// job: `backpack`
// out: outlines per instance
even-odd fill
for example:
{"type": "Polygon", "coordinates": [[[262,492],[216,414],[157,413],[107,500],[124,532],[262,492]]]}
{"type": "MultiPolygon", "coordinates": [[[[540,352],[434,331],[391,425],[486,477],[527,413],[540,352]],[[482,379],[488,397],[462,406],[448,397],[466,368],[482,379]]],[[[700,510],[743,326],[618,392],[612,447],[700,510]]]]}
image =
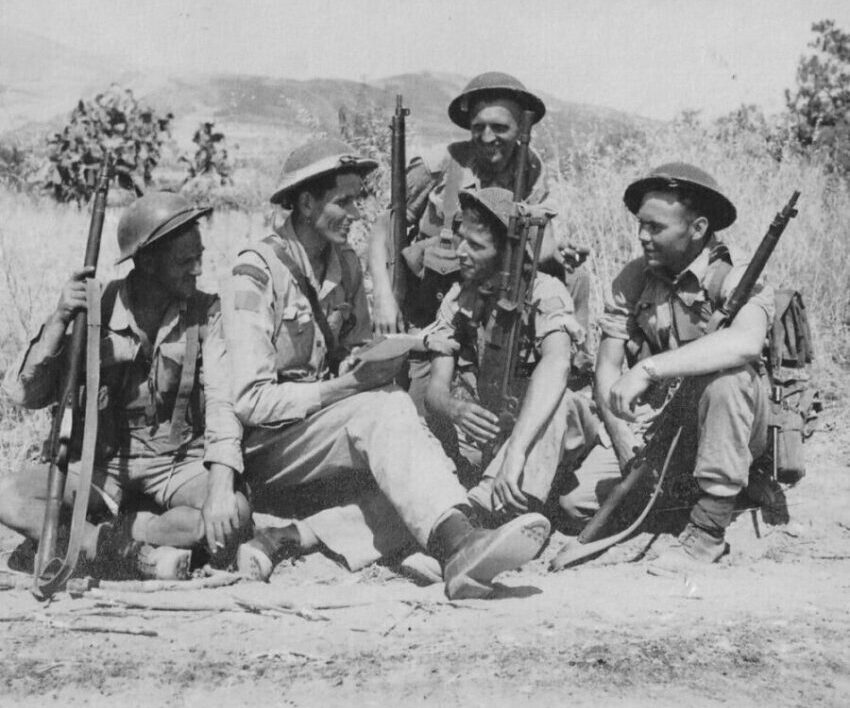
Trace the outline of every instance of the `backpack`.
{"type": "MultiPolygon", "coordinates": [[[[770,386],[770,409],[768,415],[768,446],[763,456],[752,465],[768,472],[773,479],[792,486],[805,476],[805,454],[803,443],[814,433],[816,420],[822,407],[819,391],[812,385],[808,366],[813,362],[813,343],[805,306],[800,292],[792,289],[775,289],[775,317],[769,329],[763,359],[770,386]]],[[[720,302],[722,283],[731,268],[731,263],[718,268],[706,284],[709,297],[714,304],[720,302]]]]}

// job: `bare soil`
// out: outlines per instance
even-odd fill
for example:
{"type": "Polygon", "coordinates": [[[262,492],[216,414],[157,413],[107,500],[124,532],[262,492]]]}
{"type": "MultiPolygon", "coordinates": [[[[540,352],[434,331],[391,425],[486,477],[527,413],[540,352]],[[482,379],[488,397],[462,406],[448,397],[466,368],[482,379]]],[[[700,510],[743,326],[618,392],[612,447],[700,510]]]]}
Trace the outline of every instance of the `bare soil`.
{"type": "MultiPolygon", "coordinates": [[[[561,705],[616,706],[845,706],[850,700],[850,537],[848,433],[837,430],[818,434],[809,445],[810,473],[788,496],[791,524],[768,527],[758,513],[742,513],[730,531],[731,554],[720,564],[692,577],[656,577],[645,572],[651,559],[670,539],[641,535],[620,549],[578,568],[551,575],[545,565],[566,539],[557,534],[541,558],[519,572],[502,575],[496,600],[447,602],[439,586],[421,588],[380,565],[352,575],[318,554],[278,568],[270,584],[240,583],[225,588],[150,594],[150,601],[182,602],[184,610],[125,609],[87,597],[73,599],[64,593],[48,606],[40,605],[24,588],[0,591],[0,705],[235,706],[239,705],[324,706],[460,705],[469,706],[561,705]],[[208,609],[184,608],[190,601],[208,609]]],[[[0,548],[10,550],[20,539],[4,531],[0,548]]]]}

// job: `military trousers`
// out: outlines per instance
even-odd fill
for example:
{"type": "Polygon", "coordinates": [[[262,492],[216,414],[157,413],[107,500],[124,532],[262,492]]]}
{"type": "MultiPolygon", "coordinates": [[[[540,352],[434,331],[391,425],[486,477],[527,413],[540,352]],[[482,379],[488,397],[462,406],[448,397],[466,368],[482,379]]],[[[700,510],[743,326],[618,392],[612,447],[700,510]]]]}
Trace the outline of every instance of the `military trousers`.
{"type": "Polygon", "coordinates": [[[356,394],[328,406],[300,421],[280,427],[252,428],[245,436],[245,474],[256,510],[275,514],[274,499],[299,486],[336,479],[359,475],[374,480],[379,495],[365,486],[357,502],[346,506],[335,506],[325,514],[318,513],[307,520],[312,530],[325,545],[345,558],[352,569],[387,553],[412,539],[424,548],[436,523],[452,507],[466,503],[466,492],[456,479],[453,464],[437,441],[422,424],[411,399],[405,392],[393,386],[356,394]]]}

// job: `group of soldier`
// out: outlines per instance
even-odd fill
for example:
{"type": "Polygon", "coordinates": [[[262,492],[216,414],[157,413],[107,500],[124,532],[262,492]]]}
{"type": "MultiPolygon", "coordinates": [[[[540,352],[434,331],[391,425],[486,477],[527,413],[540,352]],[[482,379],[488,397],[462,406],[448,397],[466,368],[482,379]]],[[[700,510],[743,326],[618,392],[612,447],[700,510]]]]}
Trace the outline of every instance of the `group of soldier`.
{"type": "MultiPolygon", "coordinates": [[[[698,377],[699,395],[691,415],[696,435],[680,462],[690,468],[700,492],[676,545],[658,562],[673,569],[717,561],[727,550],[724,536],[752,462],[766,446],[767,386],[758,364],[773,308],[770,288],[760,285],[728,329],[707,333],[708,320],[739,281],[743,267],[716,235],[736,219],[736,209],[711,176],[691,164],[667,163],[625,189],[624,204],[635,215],[642,254],[616,276],[599,323],[588,322],[589,275],[579,252],[561,235],[541,155],[528,150],[526,193],[514,199],[521,112],[542,119],[546,106],[514,77],[494,72],[475,77],[447,109],[452,122],[470,132],[468,140],[451,144],[440,161],[413,158],[406,173],[408,246],[397,254],[384,218],[379,219],[370,237],[371,314],[360,261],[348,241],[367,175],[378,165],[336,139],[313,140],[290,153],[271,201],[287,214],[270,236],[240,251],[219,297],[197,290],[203,251],[199,220],[210,212],[173,193],[148,193],[127,207],[118,226],[120,261],[133,260],[132,272],[103,289],[98,454],[82,546],[84,573],[140,573],[146,577],[184,577],[199,562],[234,564],[246,576],[266,580],[281,559],[324,549],[354,570],[387,555],[405,557],[401,566],[421,579],[443,582],[450,598],[487,597],[495,575],[530,561],[543,549],[554,516],[578,528],[590,518],[639,445],[635,424],[652,415],[650,391],[671,378],[698,377]],[[478,397],[480,360],[492,328],[492,295],[512,222],[523,209],[545,216],[538,268],[529,289],[532,310],[523,348],[528,379],[524,398],[509,432],[478,397]],[[584,338],[591,325],[601,330],[591,397],[573,391],[569,383],[588,356],[584,338]],[[407,292],[398,302],[388,275],[401,257],[409,270],[407,292]],[[368,344],[377,333],[391,343],[399,332],[406,346],[375,356],[368,344]],[[285,525],[255,529],[252,511],[293,519],[285,525]]],[[[87,304],[85,283],[92,270],[74,272],[48,320],[6,376],[4,391],[16,404],[35,409],[55,402],[66,358],[68,325],[87,304]]],[[[0,521],[37,543],[44,513],[48,465],[40,461],[6,478],[0,491],[0,521]]],[[[71,500],[79,462],[70,462],[65,489],[71,500]]]]}

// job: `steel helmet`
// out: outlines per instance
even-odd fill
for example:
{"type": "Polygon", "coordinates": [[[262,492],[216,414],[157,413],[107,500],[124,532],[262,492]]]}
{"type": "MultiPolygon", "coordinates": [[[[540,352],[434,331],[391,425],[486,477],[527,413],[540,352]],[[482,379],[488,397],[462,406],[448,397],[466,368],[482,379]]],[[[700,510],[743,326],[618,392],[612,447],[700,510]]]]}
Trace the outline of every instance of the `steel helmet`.
{"type": "Polygon", "coordinates": [[[377,168],[378,164],[375,160],[362,157],[349,145],[342,141],[330,138],[323,138],[308,142],[292,151],[286,160],[278,182],[278,186],[270,199],[270,203],[279,204],[288,209],[292,208],[291,198],[296,190],[305,183],[318,177],[344,170],[357,172],[360,176],[364,176],[377,168]]]}
{"type": "Polygon", "coordinates": [[[718,231],[727,227],[735,221],[737,214],[735,206],[722,192],[716,180],[709,174],[696,166],[687,163],[677,162],[662,165],[653,169],[647,177],[637,180],[628,186],[623,197],[625,204],[632,213],[637,214],[646,193],[653,190],[670,191],[678,194],[686,193],[696,198],[709,221],[711,229],[718,231]]]}
{"type": "Polygon", "coordinates": [[[488,72],[474,77],[457,97],[449,104],[448,115],[455,124],[469,130],[471,118],[470,112],[478,101],[497,98],[509,98],[518,102],[523,109],[532,110],[535,114],[534,124],[540,121],[545,114],[546,110],[545,105],[541,99],[529,92],[519,80],[508,74],[500,72],[488,72]]]}
{"type": "Polygon", "coordinates": [[[461,190],[458,194],[458,199],[462,208],[473,206],[481,208],[507,230],[509,228],[510,218],[516,214],[516,205],[511,191],[500,187],[489,187],[478,190],[461,190]]]}
{"type": "Polygon", "coordinates": [[[142,249],[211,213],[213,207],[195,207],[182,195],[170,192],[148,192],[128,206],[120,218],[117,235],[119,250],[119,258],[116,265],[132,257],[142,249]]]}

